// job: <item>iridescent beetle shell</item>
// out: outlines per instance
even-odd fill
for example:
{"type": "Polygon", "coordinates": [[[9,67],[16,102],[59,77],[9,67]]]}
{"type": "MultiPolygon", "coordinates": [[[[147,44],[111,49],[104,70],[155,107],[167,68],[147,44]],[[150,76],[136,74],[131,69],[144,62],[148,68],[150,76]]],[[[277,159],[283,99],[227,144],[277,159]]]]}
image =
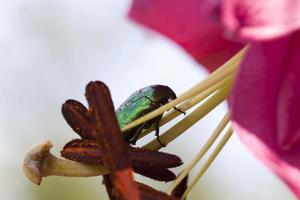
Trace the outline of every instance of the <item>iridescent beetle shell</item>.
{"type": "MultiPolygon", "coordinates": [[[[141,89],[135,92],[123,103],[120,106],[116,111],[117,118],[120,126],[122,128],[133,121],[142,116],[156,109],[174,99],[176,99],[176,95],[170,87],[162,85],[152,85],[141,89]]],[[[124,135],[124,140],[134,145],[142,130],[150,127],[155,125],[156,129],[156,137],[159,133],[159,122],[162,118],[162,114],[155,118],[146,122],[123,133],[124,135]]]]}

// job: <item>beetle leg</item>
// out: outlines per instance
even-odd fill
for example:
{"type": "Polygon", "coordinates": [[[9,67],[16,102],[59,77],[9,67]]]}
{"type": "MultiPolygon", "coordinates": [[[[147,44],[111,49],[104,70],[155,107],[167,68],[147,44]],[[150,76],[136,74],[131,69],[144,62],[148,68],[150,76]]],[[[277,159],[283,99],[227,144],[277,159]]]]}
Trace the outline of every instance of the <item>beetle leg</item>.
{"type": "Polygon", "coordinates": [[[145,125],[145,123],[141,125],[135,130],[135,131],[133,135],[128,141],[129,143],[135,145],[137,140],[139,139],[139,136],[143,129],[144,129],[145,125]]]}
{"type": "Polygon", "coordinates": [[[176,107],[174,107],[174,111],[175,110],[185,115],[186,115],[186,112],[185,112],[180,109],[176,107]]]}
{"type": "Polygon", "coordinates": [[[156,121],[155,124],[155,128],[156,130],[155,135],[157,138],[157,140],[162,147],[166,147],[166,145],[161,142],[159,136],[159,121],[156,121]]]}

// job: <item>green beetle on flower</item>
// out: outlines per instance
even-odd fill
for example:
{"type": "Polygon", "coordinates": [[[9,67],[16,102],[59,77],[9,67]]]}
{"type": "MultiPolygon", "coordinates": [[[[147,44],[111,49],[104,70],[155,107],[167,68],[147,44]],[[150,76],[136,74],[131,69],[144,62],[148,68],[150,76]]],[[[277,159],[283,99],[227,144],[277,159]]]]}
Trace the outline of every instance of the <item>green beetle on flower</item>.
{"type": "MultiPolygon", "coordinates": [[[[122,128],[137,119],[171,101],[176,99],[176,95],[170,87],[162,85],[153,85],[151,86],[145,87],[135,92],[123,103],[120,106],[116,111],[117,118],[120,126],[122,128]]],[[[164,146],[159,139],[159,123],[162,117],[162,114],[153,119],[143,123],[140,125],[130,129],[124,132],[124,136],[123,137],[125,141],[130,143],[135,144],[139,136],[143,129],[149,128],[154,125],[156,130],[155,136],[156,135],[159,142],[162,146],[164,146]]],[[[175,110],[181,111],[174,107],[175,110]]]]}

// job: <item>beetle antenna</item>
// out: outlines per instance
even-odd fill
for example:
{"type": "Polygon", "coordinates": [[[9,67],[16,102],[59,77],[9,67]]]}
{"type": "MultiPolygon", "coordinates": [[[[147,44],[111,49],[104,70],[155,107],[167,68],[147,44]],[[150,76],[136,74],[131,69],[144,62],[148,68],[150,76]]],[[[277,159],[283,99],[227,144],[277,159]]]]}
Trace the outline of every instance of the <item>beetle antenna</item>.
{"type": "Polygon", "coordinates": [[[175,106],[174,109],[175,110],[185,115],[186,115],[186,112],[183,111],[175,106]]]}

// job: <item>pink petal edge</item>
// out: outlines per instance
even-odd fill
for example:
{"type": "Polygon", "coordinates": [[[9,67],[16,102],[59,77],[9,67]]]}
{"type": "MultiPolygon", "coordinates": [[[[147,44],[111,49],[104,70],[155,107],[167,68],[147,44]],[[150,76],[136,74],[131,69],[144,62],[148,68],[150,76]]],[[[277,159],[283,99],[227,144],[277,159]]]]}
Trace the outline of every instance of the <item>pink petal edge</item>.
{"type": "Polygon", "coordinates": [[[240,138],[256,156],[260,159],[286,182],[298,198],[300,198],[300,142],[299,138],[300,132],[300,89],[299,85],[300,69],[300,59],[297,58],[300,51],[300,31],[287,37],[268,42],[252,43],[249,50],[240,67],[231,97],[231,104],[233,127],[240,138]]]}
{"type": "Polygon", "coordinates": [[[263,0],[265,1],[257,0],[224,0],[222,6],[222,21],[225,26],[227,31],[232,35],[234,35],[244,40],[248,40],[252,41],[259,40],[268,40],[284,36],[293,32],[300,28],[300,16],[299,12],[300,8],[300,0],[263,0]]]}
{"type": "Polygon", "coordinates": [[[134,0],[129,13],[129,17],[139,23],[163,34],[176,42],[195,58],[200,63],[204,65],[209,71],[213,71],[238,52],[245,45],[224,38],[223,31],[219,17],[220,13],[218,2],[209,0],[200,1],[196,0],[187,0],[183,1],[171,0],[134,0]]]}
{"type": "Polygon", "coordinates": [[[289,187],[298,199],[299,197],[300,199],[300,190],[298,182],[299,182],[300,178],[299,168],[290,165],[281,159],[278,155],[274,154],[273,150],[271,149],[266,145],[257,137],[253,134],[249,134],[249,131],[239,126],[239,124],[235,122],[232,122],[232,125],[235,131],[239,136],[241,140],[245,145],[249,147],[256,157],[260,160],[274,172],[283,180],[284,180],[289,187]],[[256,148],[251,148],[251,147],[255,147],[256,148]]]}

